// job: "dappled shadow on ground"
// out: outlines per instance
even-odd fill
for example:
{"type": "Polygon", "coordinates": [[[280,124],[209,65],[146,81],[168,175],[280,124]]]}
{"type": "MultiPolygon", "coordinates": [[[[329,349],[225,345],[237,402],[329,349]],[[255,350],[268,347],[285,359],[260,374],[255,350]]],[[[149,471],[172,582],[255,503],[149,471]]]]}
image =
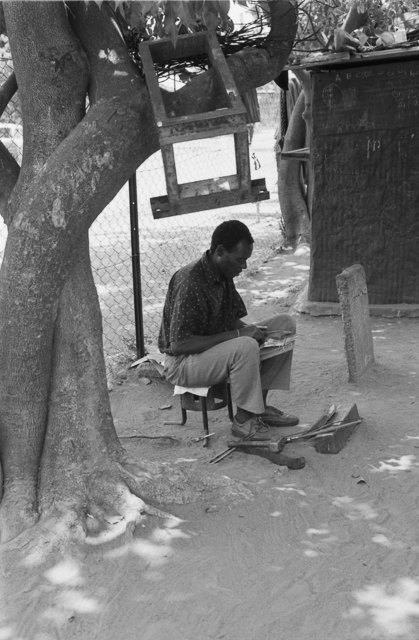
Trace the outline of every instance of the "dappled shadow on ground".
{"type": "MultiPolygon", "coordinates": [[[[119,520],[109,522],[105,532],[96,536],[88,536],[83,543],[73,545],[62,552],[42,553],[42,549],[2,551],[3,606],[0,621],[0,639],[5,640],[29,640],[35,638],[45,640],[65,637],[74,633],[84,638],[104,637],[106,633],[107,618],[116,614],[124,602],[119,602],[114,610],[111,603],[120,598],[124,601],[124,591],[134,589],[139,585],[164,580],[165,566],[175,557],[177,541],[189,539],[190,535],[182,530],[183,521],[173,516],[163,520],[153,517],[144,519],[131,537],[122,533],[119,520]]],[[[133,598],[140,608],[141,598],[133,598]]]]}
{"type": "MultiPolygon", "coordinates": [[[[151,384],[142,384],[134,369],[111,395],[117,429],[132,458],[166,462],[201,477],[211,473],[215,479],[239,483],[248,492],[222,499],[220,493],[202,491],[191,504],[176,504],[166,508],[179,520],[146,517],[129,538],[119,531],[120,521],[109,522],[109,529],[121,534],[100,544],[84,544],[68,550],[67,555],[43,557],[41,562],[29,564],[29,552],[22,551],[27,563],[13,564],[4,556],[1,581],[8,596],[8,607],[0,613],[0,640],[120,640],[195,640],[199,638],[238,640],[363,640],[415,640],[419,635],[419,584],[417,570],[419,518],[419,423],[416,411],[419,400],[419,338],[416,319],[371,319],[376,362],[358,383],[349,383],[341,319],[296,315],[298,336],[295,347],[291,391],[272,393],[271,403],[300,415],[301,424],[310,424],[333,403],[344,409],[355,401],[363,420],[339,455],[321,455],[309,444],[288,444],[284,453],[306,457],[306,467],[294,472],[254,456],[236,452],[214,467],[207,462],[225,447],[231,431],[226,409],[210,413],[211,449],[192,439],[203,434],[201,415],[191,414],[183,427],[162,423],[179,418],[179,405],[169,384],[151,376],[151,384]]],[[[307,258],[276,255],[279,259],[262,265],[267,270],[241,281],[251,320],[292,309],[292,292],[286,298],[265,298],[267,303],[258,305],[252,289],[268,293],[292,285],[288,280],[305,272],[293,267],[307,264],[307,258]]]]}
{"type": "Polygon", "coordinates": [[[248,306],[261,307],[267,304],[273,304],[277,307],[284,306],[290,306],[293,300],[306,284],[309,268],[309,248],[303,244],[292,256],[291,260],[279,252],[256,269],[250,269],[237,280],[237,289],[244,297],[248,306]],[[282,266],[278,274],[277,262],[282,266]]]}

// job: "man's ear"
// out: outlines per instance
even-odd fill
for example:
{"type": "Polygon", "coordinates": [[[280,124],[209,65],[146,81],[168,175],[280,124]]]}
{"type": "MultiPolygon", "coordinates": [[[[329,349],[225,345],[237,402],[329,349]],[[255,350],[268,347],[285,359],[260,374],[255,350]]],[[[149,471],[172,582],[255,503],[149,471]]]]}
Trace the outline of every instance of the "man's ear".
{"type": "Polygon", "coordinates": [[[215,252],[215,253],[218,257],[222,257],[225,253],[225,250],[222,244],[220,244],[216,247],[215,252]]]}

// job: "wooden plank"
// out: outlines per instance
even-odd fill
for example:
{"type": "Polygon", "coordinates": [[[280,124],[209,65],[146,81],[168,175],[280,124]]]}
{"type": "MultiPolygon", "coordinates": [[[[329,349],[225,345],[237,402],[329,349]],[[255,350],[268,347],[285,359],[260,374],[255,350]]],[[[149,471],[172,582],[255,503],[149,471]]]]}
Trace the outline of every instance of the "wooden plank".
{"type": "MultiPolygon", "coordinates": [[[[346,427],[340,427],[333,433],[326,434],[315,437],[314,444],[317,451],[321,453],[334,454],[339,453],[357,426],[356,424],[351,424],[346,427]]],[[[353,403],[342,419],[342,424],[355,422],[360,419],[356,403],[353,403]]]]}
{"type": "Polygon", "coordinates": [[[298,159],[302,161],[309,161],[310,159],[310,150],[308,147],[304,147],[306,148],[302,148],[288,151],[282,151],[281,154],[281,158],[287,159],[289,158],[294,159],[298,159]]]}
{"type": "Polygon", "coordinates": [[[216,116],[212,119],[199,119],[178,125],[170,125],[163,128],[160,132],[160,144],[173,144],[177,142],[182,142],[226,135],[231,135],[237,133],[247,132],[247,127],[244,121],[244,117],[229,116],[221,120],[216,116]]]}
{"type": "Polygon", "coordinates": [[[399,47],[389,50],[360,53],[355,56],[355,60],[364,61],[383,60],[383,58],[390,60],[410,59],[419,57],[419,47],[403,47],[399,47]]]}
{"type": "Polygon", "coordinates": [[[166,129],[160,139],[161,146],[168,144],[173,144],[186,142],[189,140],[196,140],[229,135],[233,135],[237,133],[247,132],[247,127],[245,130],[242,124],[231,124],[227,125],[223,125],[222,129],[218,128],[208,129],[206,126],[194,132],[191,137],[185,138],[185,134],[178,133],[170,127],[170,132],[166,129]]]}
{"type": "Polygon", "coordinates": [[[157,124],[161,122],[161,127],[167,117],[166,114],[157,77],[155,73],[154,66],[149,47],[145,43],[139,44],[139,50],[147,83],[147,87],[150,97],[154,116],[157,124]]]}
{"type": "Polygon", "coordinates": [[[301,66],[305,66],[305,67],[321,65],[325,63],[332,64],[340,63],[351,60],[351,53],[347,51],[345,52],[331,52],[325,53],[320,56],[316,57],[312,57],[308,56],[301,59],[301,66]]]}
{"type": "Polygon", "coordinates": [[[202,121],[218,119],[221,123],[224,120],[228,121],[231,116],[235,116],[241,118],[241,116],[246,115],[246,110],[244,106],[237,106],[239,107],[229,108],[225,107],[212,111],[186,115],[176,116],[171,117],[167,115],[163,120],[163,126],[169,125],[171,126],[179,124],[188,124],[195,121],[202,121]]]}
{"type": "Polygon", "coordinates": [[[246,127],[246,131],[234,135],[235,143],[236,165],[240,188],[250,190],[250,184],[251,180],[250,171],[249,145],[248,140],[248,132],[246,127]]]}
{"type": "Polygon", "coordinates": [[[299,64],[289,64],[284,67],[285,70],[304,69],[315,71],[321,67],[330,68],[341,65],[347,66],[348,64],[356,66],[365,64],[377,61],[388,62],[404,60],[416,60],[419,56],[419,47],[402,46],[398,45],[397,47],[380,51],[356,53],[344,52],[332,53],[317,61],[310,61],[306,58],[301,60],[299,64]]]}
{"type": "Polygon", "coordinates": [[[237,175],[224,176],[226,177],[209,179],[187,183],[179,185],[179,193],[181,199],[200,196],[201,195],[207,195],[211,193],[218,193],[222,191],[229,191],[236,190],[240,188],[238,177],[237,175]]]}
{"type": "Polygon", "coordinates": [[[151,50],[152,59],[157,63],[164,63],[173,59],[179,59],[191,57],[198,55],[207,53],[206,44],[206,32],[182,35],[177,38],[175,49],[170,38],[166,38],[149,42],[140,44],[140,48],[144,44],[151,50]]]}
{"type": "Polygon", "coordinates": [[[244,107],[241,97],[239,93],[231,72],[221,48],[216,35],[212,30],[207,33],[207,53],[211,63],[217,70],[220,77],[222,89],[227,100],[229,107],[244,107]]]}
{"type": "Polygon", "coordinates": [[[230,206],[270,199],[270,194],[266,187],[265,178],[252,180],[250,192],[241,190],[221,191],[217,193],[212,193],[195,197],[189,197],[173,203],[170,202],[168,196],[163,196],[152,198],[150,200],[153,216],[156,219],[195,212],[230,206]]]}
{"type": "Polygon", "coordinates": [[[162,146],[161,149],[165,173],[166,183],[169,200],[173,201],[179,199],[179,189],[175,161],[173,146],[171,144],[166,146],[162,146]]]}
{"type": "Polygon", "coordinates": [[[350,52],[328,52],[328,53],[318,57],[317,59],[312,58],[311,61],[308,56],[304,58],[301,58],[299,62],[287,64],[284,68],[285,70],[300,69],[307,69],[313,67],[325,65],[342,64],[349,61],[350,59],[352,60],[350,52]]]}

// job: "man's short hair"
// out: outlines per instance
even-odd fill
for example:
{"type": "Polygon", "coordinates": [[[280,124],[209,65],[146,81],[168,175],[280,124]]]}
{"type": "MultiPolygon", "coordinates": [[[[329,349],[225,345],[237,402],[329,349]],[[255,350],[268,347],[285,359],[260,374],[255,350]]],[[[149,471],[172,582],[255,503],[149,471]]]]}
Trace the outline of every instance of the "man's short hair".
{"type": "Polygon", "coordinates": [[[244,240],[250,244],[254,244],[254,240],[247,226],[239,220],[230,220],[222,223],[214,230],[211,241],[210,253],[214,253],[218,245],[222,245],[226,251],[231,252],[235,246],[244,240]]]}

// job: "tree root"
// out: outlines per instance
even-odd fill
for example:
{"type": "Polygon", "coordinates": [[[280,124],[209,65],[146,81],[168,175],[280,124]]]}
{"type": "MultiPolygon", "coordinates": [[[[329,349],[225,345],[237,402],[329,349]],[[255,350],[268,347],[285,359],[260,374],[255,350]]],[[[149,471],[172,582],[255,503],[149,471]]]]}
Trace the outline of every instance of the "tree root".
{"type": "Polygon", "coordinates": [[[1,500],[0,509],[0,543],[6,542],[15,538],[22,532],[35,526],[39,519],[39,514],[36,507],[36,498],[33,491],[28,489],[25,485],[15,485],[5,489],[1,500]]]}
{"type": "MultiPolygon", "coordinates": [[[[39,506],[39,516],[34,508],[25,520],[16,522],[18,526],[12,531],[3,518],[3,525],[1,549],[19,549],[23,551],[28,562],[38,564],[49,554],[76,545],[80,550],[84,544],[93,545],[105,544],[123,536],[125,543],[132,539],[136,528],[148,515],[164,519],[173,518],[171,514],[155,506],[159,504],[184,504],[204,499],[207,495],[216,491],[220,500],[252,499],[252,493],[240,483],[217,474],[207,474],[189,465],[183,467],[166,463],[148,462],[137,463],[129,459],[118,460],[108,457],[95,463],[96,471],[74,470],[70,474],[50,478],[39,506]]],[[[14,511],[5,509],[5,513],[16,515],[14,511]]]]}
{"type": "Polygon", "coordinates": [[[2,550],[20,549],[25,552],[28,562],[37,564],[49,553],[66,547],[73,542],[97,545],[108,542],[124,534],[126,540],[132,538],[135,528],[147,515],[168,518],[173,516],[149,504],[139,497],[144,478],[148,483],[153,482],[152,475],[138,465],[128,464],[126,468],[118,462],[108,460],[107,468],[98,472],[84,475],[84,479],[74,490],[73,495],[69,498],[68,485],[59,487],[57,480],[52,483],[56,495],[49,500],[44,497],[39,514],[33,502],[23,504],[21,499],[18,503],[16,491],[14,500],[2,500],[0,508],[1,546],[2,550]]]}

